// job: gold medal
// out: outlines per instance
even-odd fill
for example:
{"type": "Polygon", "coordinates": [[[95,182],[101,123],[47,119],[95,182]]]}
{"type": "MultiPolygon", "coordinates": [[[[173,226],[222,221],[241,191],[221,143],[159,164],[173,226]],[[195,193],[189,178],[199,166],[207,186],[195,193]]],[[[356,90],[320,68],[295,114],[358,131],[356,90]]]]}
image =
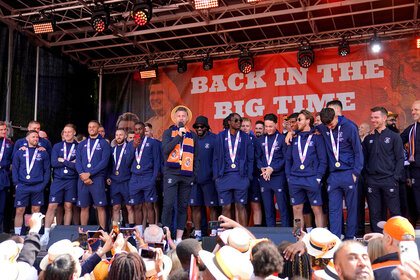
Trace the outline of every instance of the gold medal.
{"type": "Polygon", "coordinates": [[[302,170],[306,167],[302,164],[300,166],[301,171],[302,170]]]}
{"type": "Polygon", "coordinates": [[[27,179],[29,180],[30,179],[30,175],[27,175],[26,178],[27,179]]]}
{"type": "Polygon", "coordinates": [[[137,165],[136,168],[139,169],[142,167],[139,165],[137,165]]]}
{"type": "Polygon", "coordinates": [[[236,164],[232,163],[231,166],[231,168],[234,168],[232,169],[236,168],[236,164]]]}
{"type": "Polygon", "coordinates": [[[91,164],[89,162],[87,165],[87,168],[91,168],[91,164]]]}
{"type": "Polygon", "coordinates": [[[117,171],[119,170],[115,171],[115,175],[119,175],[119,171],[117,171]]]}
{"type": "Polygon", "coordinates": [[[338,169],[341,165],[340,162],[336,162],[335,165],[338,169]]]}

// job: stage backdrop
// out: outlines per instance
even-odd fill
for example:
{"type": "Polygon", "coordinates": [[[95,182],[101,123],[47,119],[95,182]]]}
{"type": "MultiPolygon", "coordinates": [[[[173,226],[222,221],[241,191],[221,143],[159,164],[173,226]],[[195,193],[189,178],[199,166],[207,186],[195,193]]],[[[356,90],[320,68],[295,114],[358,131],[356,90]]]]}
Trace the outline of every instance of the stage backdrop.
{"type": "Polygon", "coordinates": [[[238,112],[241,116],[251,118],[253,122],[262,119],[265,114],[274,113],[280,116],[305,109],[314,112],[320,111],[328,101],[335,99],[341,100],[343,104],[343,114],[357,123],[369,122],[370,108],[377,106],[383,106],[394,113],[398,113],[398,127],[402,129],[412,122],[410,112],[413,101],[420,98],[419,88],[420,84],[420,50],[416,49],[414,39],[383,42],[383,50],[378,54],[372,54],[369,50],[369,45],[352,45],[350,54],[346,57],[340,57],[336,48],[315,50],[315,63],[308,69],[302,68],[297,64],[296,52],[254,56],[255,66],[251,73],[244,75],[238,70],[237,59],[225,60],[215,60],[213,70],[204,71],[201,63],[189,64],[187,72],[179,75],[175,66],[159,69],[159,77],[155,80],[140,80],[138,73],[119,75],[105,76],[103,107],[104,117],[103,121],[111,138],[117,125],[121,127],[132,127],[136,119],[152,123],[155,137],[160,139],[163,131],[172,124],[169,115],[172,108],[183,103],[191,108],[194,120],[199,115],[208,116],[212,131],[218,133],[222,128],[222,121],[230,112],[238,112]],[[120,116],[126,112],[134,113],[120,116]]]}

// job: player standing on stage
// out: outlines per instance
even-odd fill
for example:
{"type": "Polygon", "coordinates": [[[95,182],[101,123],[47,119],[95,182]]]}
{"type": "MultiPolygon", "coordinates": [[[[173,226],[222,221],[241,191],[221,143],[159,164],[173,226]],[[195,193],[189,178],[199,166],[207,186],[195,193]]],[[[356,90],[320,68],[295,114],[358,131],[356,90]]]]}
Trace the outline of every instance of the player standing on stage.
{"type": "MultiPolygon", "coordinates": [[[[49,140],[43,138],[39,138],[39,141],[37,145],[38,149],[41,150],[45,149],[48,153],[50,156],[52,148],[49,140]]],[[[28,145],[28,141],[27,137],[19,139],[18,139],[15,144],[13,150],[13,154],[22,147],[27,147],[28,145]]],[[[34,120],[33,120],[29,122],[27,127],[28,131],[35,131],[39,133],[41,126],[39,122],[34,120]]]]}
{"type": "Polygon", "coordinates": [[[110,146],[108,143],[98,132],[100,125],[98,121],[89,121],[88,128],[89,137],[78,144],[76,156],[76,168],[80,178],[78,182],[78,199],[77,206],[81,208],[81,225],[87,225],[89,217],[89,209],[92,199],[97,209],[99,224],[104,230],[106,226],[106,213],[104,208],[107,204],[107,200],[105,190],[105,178],[110,155],[110,146]]]}
{"type": "Polygon", "coordinates": [[[164,182],[162,220],[163,225],[169,227],[172,222],[172,214],[176,196],[178,196],[176,225],[177,229],[176,236],[176,243],[181,242],[183,233],[187,218],[188,200],[190,196],[191,188],[197,178],[199,165],[199,148],[197,135],[186,126],[192,118],[192,114],[189,108],[185,106],[176,106],[171,113],[171,120],[176,124],[164,131],[162,138],[162,152],[165,160],[164,175],[164,182]]]}
{"type": "Polygon", "coordinates": [[[131,199],[130,204],[135,205],[135,222],[141,233],[142,232],[143,216],[142,208],[146,210],[147,220],[149,224],[155,224],[155,217],[154,204],[157,200],[156,181],[161,165],[161,153],[158,141],[145,136],[144,131],[144,124],[141,129],[138,130],[138,138],[129,144],[132,155],[132,159],[130,167],[131,173],[131,178],[129,184],[129,190],[131,199]],[[145,203],[145,207],[143,207],[143,203],[145,203]]]}
{"type": "Polygon", "coordinates": [[[64,202],[64,208],[65,212],[64,217],[64,225],[71,225],[73,203],[77,203],[77,184],[78,174],[75,167],[77,142],[75,139],[76,131],[74,124],[67,124],[63,130],[63,141],[54,145],[51,155],[51,165],[54,169],[53,174],[53,181],[50,188],[49,204],[45,219],[45,229],[44,234],[41,238],[41,244],[46,245],[49,240],[49,236],[51,225],[54,219],[55,212],[58,205],[64,202]]]}
{"type": "Polygon", "coordinates": [[[274,205],[274,197],[275,195],[281,219],[282,226],[285,227],[290,226],[289,214],[288,205],[289,207],[287,186],[285,174],[285,157],[287,148],[285,142],[285,136],[277,131],[277,123],[278,119],[276,115],[272,114],[266,114],[264,118],[265,129],[266,133],[262,136],[258,138],[257,151],[256,155],[257,159],[257,166],[262,172],[260,180],[261,193],[265,212],[267,227],[276,227],[276,211],[274,205]]]}
{"type": "Polygon", "coordinates": [[[237,220],[241,225],[246,226],[248,222],[246,209],[245,206],[248,201],[248,189],[252,178],[254,154],[251,140],[245,132],[240,131],[242,119],[240,115],[236,113],[232,113],[228,117],[229,128],[223,131],[218,134],[214,152],[213,176],[216,181],[216,188],[218,192],[219,199],[219,203],[222,207],[222,214],[228,217],[232,217],[231,211],[235,209],[231,205],[235,205],[238,215],[237,220]]]}
{"type": "Polygon", "coordinates": [[[201,210],[202,205],[208,206],[210,210],[210,221],[214,221],[217,220],[217,214],[218,198],[217,193],[213,179],[213,156],[216,139],[216,135],[208,130],[210,129],[207,117],[203,116],[198,116],[193,126],[196,131],[198,138],[199,152],[200,156],[198,176],[197,179],[197,183],[193,185],[190,196],[189,204],[192,209],[192,218],[194,225],[194,235],[197,240],[201,241],[202,237],[201,226],[202,215],[201,210]]]}
{"type": "Polygon", "coordinates": [[[391,217],[401,215],[399,191],[399,179],[404,167],[404,158],[402,141],[399,135],[386,127],[386,121],[388,113],[386,109],[382,107],[375,107],[371,109],[371,119],[374,130],[374,134],[370,134],[366,136],[363,142],[363,150],[366,170],[367,192],[368,205],[372,228],[374,232],[382,232],[382,229],[377,226],[378,222],[382,220],[383,209],[389,210],[391,217]],[[381,205],[383,201],[386,205],[381,205]]]}
{"type": "Polygon", "coordinates": [[[16,209],[15,224],[15,234],[20,235],[23,222],[23,217],[26,206],[32,205],[31,212],[33,213],[40,212],[40,208],[44,202],[44,189],[50,179],[50,161],[48,153],[43,150],[38,150],[39,137],[38,132],[33,130],[28,132],[26,137],[27,141],[27,146],[23,149],[16,151],[13,157],[13,166],[12,170],[13,178],[13,183],[16,189],[15,203],[14,205],[16,209]]]}
{"type": "Polygon", "coordinates": [[[360,174],[363,167],[363,154],[357,128],[354,123],[343,116],[336,115],[333,108],[323,108],[320,115],[323,125],[317,126],[323,137],[327,149],[327,153],[329,164],[329,175],[327,181],[328,186],[327,188],[329,203],[329,215],[331,232],[338,236],[341,236],[342,230],[342,213],[343,207],[342,200],[344,195],[347,208],[347,229],[345,235],[345,239],[351,239],[355,237],[357,229],[357,179],[360,174]]]}
{"type": "Polygon", "coordinates": [[[3,230],[3,224],[5,205],[6,203],[7,191],[10,186],[9,172],[11,163],[12,163],[13,143],[10,139],[7,139],[7,128],[6,123],[0,121],[0,181],[0,234],[3,230]]]}
{"type": "Polygon", "coordinates": [[[127,209],[128,217],[128,223],[134,226],[134,210],[130,203],[129,186],[129,182],[131,175],[130,168],[134,153],[132,149],[129,148],[130,144],[125,141],[125,129],[120,128],[115,131],[115,147],[111,148],[112,153],[110,159],[110,167],[107,182],[110,186],[110,202],[112,206],[112,221],[119,223],[120,221],[120,215],[121,205],[124,200],[127,209]]]}
{"type": "MultiPolygon", "coordinates": [[[[294,219],[299,219],[303,222],[303,209],[305,201],[309,200],[311,206],[315,216],[315,221],[316,227],[326,227],[326,222],[323,217],[322,207],[321,180],[325,173],[327,166],[327,157],[324,140],[321,135],[314,135],[312,129],[314,121],[312,113],[306,110],[302,110],[297,118],[298,130],[296,137],[294,137],[290,146],[288,146],[286,160],[286,174],[288,179],[289,191],[293,207],[294,219]]],[[[307,228],[313,225],[306,225],[307,228]]]]}

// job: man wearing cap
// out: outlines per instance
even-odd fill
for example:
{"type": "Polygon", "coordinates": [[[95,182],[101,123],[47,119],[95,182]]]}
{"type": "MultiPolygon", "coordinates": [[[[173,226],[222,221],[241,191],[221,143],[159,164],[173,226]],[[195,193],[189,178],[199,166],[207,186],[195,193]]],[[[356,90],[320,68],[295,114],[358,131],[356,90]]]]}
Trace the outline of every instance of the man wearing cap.
{"type": "Polygon", "coordinates": [[[357,128],[357,126],[352,122],[343,116],[338,116],[332,108],[325,108],[320,112],[321,120],[323,124],[316,127],[323,137],[326,145],[330,173],[327,180],[328,188],[327,188],[329,203],[329,210],[330,228],[331,232],[338,236],[341,236],[342,230],[342,218],[343,211],[341,202],[344,196],[347,208],[347,229],[345,235],[345,239],[352,239],[356,235],[357,227],[357,179],[360,174],[363,167],[363,154],[357,128]]]}
{"type": "Polygon", "coordinates": [[[3,222],[5,206],[6,202],[6,198],[10,184],[9,174],[10,166],[12,162],[13,142],[9,139],[7,139],[7,128],[6,123],[0,121],[0,181],[0,233],[3,229],[3,222]]]}
{"type": "Polygon", "coordinates": [[[198,137],[199,152],[200,156],[197,183],[193,185],[190,196],[189,204],[192,208],[192,218],[195,230],[194,233],[196,239],[201,240],[201,219],[202,221],[201,206],[204,200],[204,205],[210,208],[210,220],[213,221],[217,220],[217,212],[218,200],[217,193],[213,179],[213,156],[216,139],[216,135],[208,130],[210,129],[208,122],[208,118],[204,116],[198,116],[193,126],[198,137]]]}
{"type": "Polygon", "coordinates": [[[105,178],[111,151],[110,146],[106,140],[99,134],[99,121],[89,121],[88,128],[89,137],[78,144],[76,151],[76,170],[79,175],[78,188],[78,199],[77,206],[81,208],[81,225],[87,225],[89,217],[89,208],[92,203],[92,199],[97,209],[99,224],[104,230],[106,226],[106,216],[105,207],[107,204],[107,199],[105,191],[105,178]]]}
{"type": "Polygon", "coordinates": [[[240,115],[236,113],[231,113],[228,117],[229,128],[219,133],[217,137],[216,145],[214,151],[213,177],[216,182],[216,188],[218,192],[219,202],[222,207],[222,213],[224,216],[231,217],[232,205],[234,204],[238,213],[237,221],[244,226],[248,223],[247,215],[245,206],[248,201],[248,190],[250,182],[252,179],[254,153],[251,139],[246,133],[240,130],[242,119],[240,115]]]}
{"type": "Polygon", "coordinates": [[[399,189],[398,181],[403,169],[404,158],[403,153],[403,148],[401,138],[397,134],[386,127],[386,121],[388,113],[386,109],[382,107],[375,107],[371,109],[371,119],[374,130],[374,134],[367,135],[363,142],[363,150],[365,162],[367,187],[367,197],[369,206],[369,210],[373,232],[380,232],[380,228],[377,227],[377,223],[381,220],[383,206],[389,210],[391,216],[396,216],[401,214],[400,206],[399,189]],[[382,201],[386,203],[382,206],[382,201]]]}
{"type": "Polygon", "coordinates": [[[383,229],[382,243],[386,254],[383,256],[378,258],[372,262],[372,266],[375,277],[375,279],[394,279],[392,272],[401,263],[399,257],[399,246],[401,241],[415,241],[415,231],[413,227],[409,221],[405,218],[400,216],[396,216],[389,219],[385,222],[379,222],[377,226],[383,229]]]}
{"type": "Polygon", "coordinates": [[[268,114],[264,116],[264,120],[266,133],[257,140],[256,150],[257,166],[262,172],[260,179],[261,193],[265,212],[267,227],[276,227],[276,211],[274,205],[274,196],[275,196],[281,219],[282,226],[285,227],[290,226],[288,205],[289,207],[286,178],[285,175],[285,158],[287,147],[284,141],[284,135],[279,133],[277,129],[277,116],[273,114],[268,114]]]}
{"type": "Polygon", "coordinates": [[[186,223],[188,202],[192,186],[196,180],[198,174],[199,164],[199,148],[197,135],[186,126],[192,118],[192,114],[189,108],[185,106],[176,106],[171,113],[171,118],[174,125],[164,131],[162,138],[162,151],[165,162],[164,173],[164,180],[162,220],[162,224],[169,227],[172,221],[172,213],[176,197],[177,197],[177,210],[176,225],[177,229],[176,236],[176,244],[182,240],[183,231],[186,223]]]}
{"type": "MultiPolygon", "coordinates": [[[[302,110],[299,114],[297,121],[298,127],[297,137],[293,138],[292,143],[287,149],[285,170],[289,185],[289,191],[293,207],[294,219],[298,219],[303,220],[303,205],[308,199],[315,216],[315,223],[317,227],[326,227],[322,210],[321,181],[326,171],[327,165],[326,153],[324,140],[321,135],[314,135],[312,129],[314,121],[312,113],[306,110],[302,110]]],[[[312,225],[306,225],[306,227],[312,227],[312,225]]]]}
{"type": "Polygon", "coordinates": [[[154,224],[156,219],[155,215],[154,204],[157,200],[156,180],[161,167],[162,157],[160,147],[158,141],[149,137],[145,136],[145,129],[140,129],[137,135],[140,136],[130,143],[127,144],[129,149],[131,162],[128,168],[131,172],[131,177],[128,186],[130,199],[129,204],[135,205],[135,222],[141,233],[142,232],[143,214],[142,208],[146,210],[144,214],[147,218],[149,224],[154,224]],[[146,207],[142,207],[144,202],[146,207]]]}
{"type": "Polygon", "coordinates": [[[40,212],[40,208],[44,202],[44,189],[50,179],[50,161],[48,153],[44,150],[38,150],[39,137],[37,131],[33,130],[28,132],[26,137],[27,141],[27,145],[25,150],[17,150],[13,157],[13,166],[12,170],[13,178],[13,183],[16,188],[15,205],[16,209],[15,224],[15,234],[20,235],[23,221],[23,215],[27,206],[32,205],[31,212],[33,213],[40,212]]]}
{"type": "Polygon", "coordinates": [[[115,145],[112,149],[107,177],[107,184],[110,185],[110,202],[112,206],[112,221],[116,222],[120,222],[120,215],[121,205],[124,200],[128,214],[128,222],[130,226],[134,226],[134,210],[130,200],[129,189],[129,181],[131,176],[130,169],[131,163],[134,156],[134,152],[131,145],[125,141],[125,129],[120,128],[115,131],[115,145]]]}

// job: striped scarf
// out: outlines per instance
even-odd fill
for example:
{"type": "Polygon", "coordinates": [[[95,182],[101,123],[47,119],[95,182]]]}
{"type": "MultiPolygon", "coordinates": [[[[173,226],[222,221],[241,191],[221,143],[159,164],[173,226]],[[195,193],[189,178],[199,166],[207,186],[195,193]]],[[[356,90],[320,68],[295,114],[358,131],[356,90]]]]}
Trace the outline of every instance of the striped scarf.
{"type": "MultiPolygon", "coordinates": [[[[193,171],[194,149],[194,143],[192,135],[190,130],[186,127],[187,131],[182,141],[182,146],[179,142],[175,147],[170,153],[166,163],[166,166],[173,168],[181,167],[180,175],[193,176],[193,171]]],[[[173,125],[171,137],[173,138],[178,135],[178,127],[173,125]]]]}

